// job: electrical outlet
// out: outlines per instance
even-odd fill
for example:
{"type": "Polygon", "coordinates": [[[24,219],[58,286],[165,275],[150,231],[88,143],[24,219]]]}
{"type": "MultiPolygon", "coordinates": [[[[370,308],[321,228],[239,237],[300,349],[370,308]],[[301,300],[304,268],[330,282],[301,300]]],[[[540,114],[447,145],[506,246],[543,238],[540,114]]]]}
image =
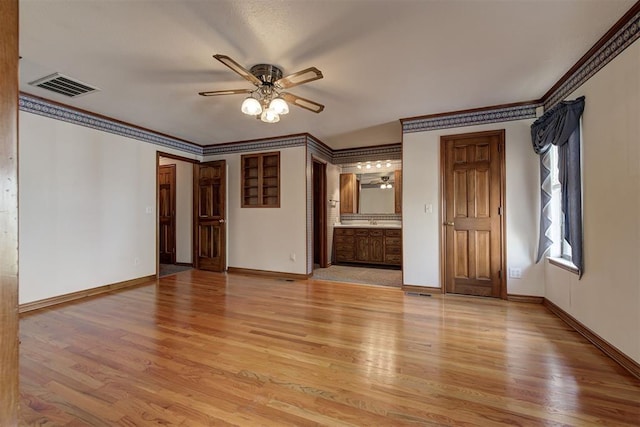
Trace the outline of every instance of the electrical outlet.
{"type": "Polygon", "coordinates": [[[296,261],[296,255],[295,253],[291,253],[290,256],[290,260],[294,262],[296,261]]]}
{"type": "Polygon", "coordinates": [[[510,278],[519,279],[522,277],[522,272],[521,268],[518,268],[512,267],[510,268],[509,269],[509,276],[510,278]]]}
{"type": "Polygon", "coordinates": [[[134,266],[138,266],[140,263],[140,259],[137,257],[135,257],[133,261],[134,266]]]}

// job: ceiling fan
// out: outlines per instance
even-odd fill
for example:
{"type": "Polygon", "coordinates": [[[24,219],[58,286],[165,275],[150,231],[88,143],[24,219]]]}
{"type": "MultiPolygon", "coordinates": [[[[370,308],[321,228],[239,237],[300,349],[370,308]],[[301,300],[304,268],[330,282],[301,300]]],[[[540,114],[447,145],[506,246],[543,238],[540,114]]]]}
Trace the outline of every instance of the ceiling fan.
{"type": "Polygon", "coordinates": [[[226,55],[215,54],[213,57],[256,86],[256,89],[238,89],[198,92],[203,96],[211,96],[241,94],[250,94],[242,103],[241,111],[248,115],[252,115],[266,123],[275,123],[279,121],[281,116],[289,112],[288,103],[292,104],[316,113],[323,111],[324,105],[315,102],[283,91],[283,90],[323,78],[322,72],[315,67],[311,67],[283,77],[283,72],[279,67],[269,64],[256,64],[248,70],[226,55]]]}

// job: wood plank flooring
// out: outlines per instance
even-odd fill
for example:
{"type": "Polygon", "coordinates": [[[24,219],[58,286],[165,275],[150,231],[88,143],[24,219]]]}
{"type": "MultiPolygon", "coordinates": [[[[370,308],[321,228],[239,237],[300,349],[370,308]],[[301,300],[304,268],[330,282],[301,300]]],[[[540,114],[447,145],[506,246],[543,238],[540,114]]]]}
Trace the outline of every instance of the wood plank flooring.
{"type": "Polygon", "coordinates": [[[60,426],[288,426],[494,426],[501,425],[640,426],[640,383],[540,305],[451,296],[409,296],[394,288],[316,281],[291,281],[191,271],[164,278],[153,284],[33,312],[20,319],[21,425],[60,426]]]}

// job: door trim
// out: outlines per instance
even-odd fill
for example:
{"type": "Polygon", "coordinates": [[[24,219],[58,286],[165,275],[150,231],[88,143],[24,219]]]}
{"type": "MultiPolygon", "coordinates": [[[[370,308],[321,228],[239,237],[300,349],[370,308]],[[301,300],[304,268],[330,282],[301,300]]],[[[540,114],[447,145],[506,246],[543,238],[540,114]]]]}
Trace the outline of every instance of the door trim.
{"type": "Polygon", "coordinates": [[[447,295],[446,284],[446,256],[447,254],[445,226],[443,223],[446,216],[446,208],[445,169],[446,165],[445,146],[445,139],[452,138],[474,138],[483,136],[496,135],[500,137],[499,148],[500,186],[500,203],[501,207],[500,224],[500,241],[501,245],[500,276],[500,299],[508,300],[507,290],[506,257],[506,175],[506,155],[505,157],[506,144],[505,129],[497,129],[493,130],[459,134],[443,135],[440,136],[440,233],[440,277],[442,293],[447,295]]]}
{"type": "MultiPolygon", "coordinates": [[[[320,233],[320,255],[319,264],[320,268],[328,268],[328,256],[327,221],[327,177],[326,170],[327,164],[312,156],[312,194],[315,194],[315,186],[316,182],[313,173],[315,163],[316,164],[320,165],[321,172],[320,177],[320,207],[319,209],[320,213],[319,218],[314,218],[314,222],[313,226],[315,229],[315,221],[319,221],[320,233]]],[[[315,231],[313,235],[312,251],[315,251],[315,231]]],[[[313,259],[315,260],[315,253],[313,259]]]]}
{"type": "Polygon", "coordinates": [[[0,411],[0,425],[17,425],[20,405],[19,380],[19,339],[18,306],[19,301],[18,252],[19,237],[18,232],[18,210],[19,202],[18,191],[18,143],[19,139],[18,128],[18,38],[19,34],[18,23],[19,6],[17,0],[0,1],[0,98],[0,190],[3,196],[0,202],[0,226],[2,233],[0,244],[3,255],[0,259],[0,320],[0,340],[2,347],[0,354],[0,411]]]}

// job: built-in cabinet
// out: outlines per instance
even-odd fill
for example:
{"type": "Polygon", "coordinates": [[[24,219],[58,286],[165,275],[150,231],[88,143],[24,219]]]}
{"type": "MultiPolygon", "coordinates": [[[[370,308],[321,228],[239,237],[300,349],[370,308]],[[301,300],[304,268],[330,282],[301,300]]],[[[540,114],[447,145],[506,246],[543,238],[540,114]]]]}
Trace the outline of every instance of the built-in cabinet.
{"type": "Polygon", "coordinates": [[[395,186],[394,189],[395,194],[394,195],[395,203],[394,205],[396,214],[402,214],[402,170],[395,170],[394,173],[395,186]]]}
{"type": "Polygon", "coordinates": [[[358,212],[359,188],[359,183],[356,174],[352,173],[344,173],[340,175],[340,214],[346,213],[349,214],[358,212]]]}
{"type": "Polygon", "coordinates": [[[379,228],[351,228],[342,227],[334,229],[334,258],[336,264],[343,263],[352,263],[375,264],[398,266],[402,265],[402,245],[401,230],[396,228],[391,229],[379,228]]]}
{"type": "Polygon", "coordinates": [[[280,152],[272,152],[265,153],[246,155],[241,156],[242,172],[242,207],[280,207],[280,152]]]}

